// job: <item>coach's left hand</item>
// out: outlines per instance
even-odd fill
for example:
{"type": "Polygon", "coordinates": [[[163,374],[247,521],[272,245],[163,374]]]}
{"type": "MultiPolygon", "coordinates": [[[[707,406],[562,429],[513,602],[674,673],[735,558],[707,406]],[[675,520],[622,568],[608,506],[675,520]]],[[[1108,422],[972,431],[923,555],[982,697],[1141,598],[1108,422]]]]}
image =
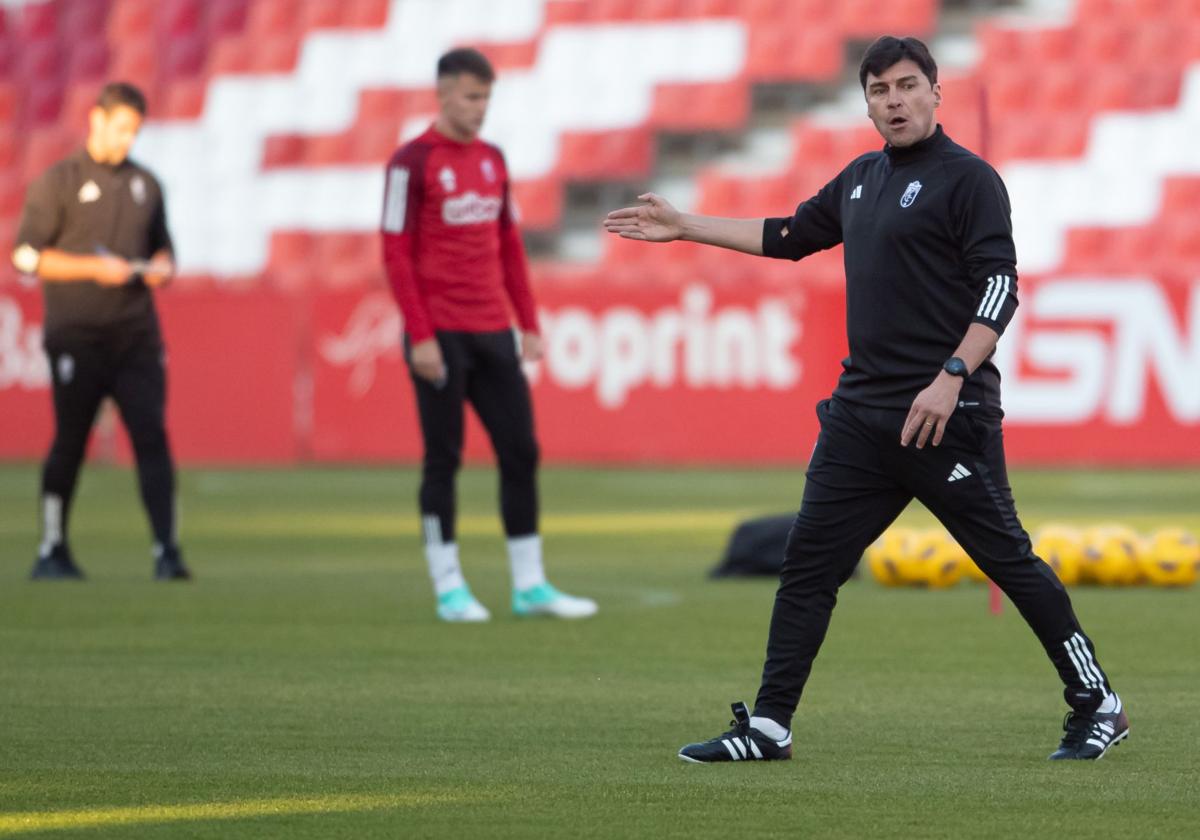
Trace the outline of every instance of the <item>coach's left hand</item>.
{"type": "Polygon", "coordinates": [[[531,363],[540,361],[544,355],[544,347],[542,338],[538,333],[523,331],[521,337],[521,354],[523,362],[531,363]]]}
{"type": "Polygon", "coordinates": [[[943,371],[938,374],[934,381],[917,395],[911,407],[903,427],[900,441],[902,446],[906,446],[916,437],[916,448],[922,449],[932,433],[932,444],[937,447],[942,440],[947,423],[955,408],[963,382],[960,377],[953,376],[943,371]]]}

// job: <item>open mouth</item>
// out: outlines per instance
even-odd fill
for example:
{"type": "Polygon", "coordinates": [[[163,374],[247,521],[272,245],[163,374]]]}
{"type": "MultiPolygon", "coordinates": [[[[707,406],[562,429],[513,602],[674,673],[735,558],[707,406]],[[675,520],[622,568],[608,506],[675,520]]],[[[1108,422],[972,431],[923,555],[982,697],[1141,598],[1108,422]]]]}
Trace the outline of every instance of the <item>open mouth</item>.
{"type": "Polygon", "coordinates": [[[900,116],[894,116],[888,122],[889,126],[893,128],[899,128],[907,124],[907,118],[900,116]]]}

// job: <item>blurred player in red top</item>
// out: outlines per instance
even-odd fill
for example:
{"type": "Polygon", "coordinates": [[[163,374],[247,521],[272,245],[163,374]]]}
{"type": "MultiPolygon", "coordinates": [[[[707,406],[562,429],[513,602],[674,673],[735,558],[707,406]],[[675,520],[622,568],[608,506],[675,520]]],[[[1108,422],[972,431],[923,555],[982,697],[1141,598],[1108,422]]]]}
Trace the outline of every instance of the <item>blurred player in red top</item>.
{"type": "Polygon", "coordinates": [[[476,49],[454,49],[440,58],[436,72],[440,114],[426,133],[398,149],[387,164],[382,226],[384,258],[388,277],[405,322],[405,349],[417,400],[424,444],[420,506],[426,555],[437,598],[437,615],[445,621],[486,621],[490,612],[472,595],[460,568],[455,532],[456,476],[461,463],[465,400],[471,403],[492,440],[501,475],[500,501],[512,573],[514,614],[581,618],[596,613],[595,602],[563,594],[545,580],[538,524],[537,469],[539,453],[534,431],[530,393],[520,362],[541,359],[542,343],[521,238],[513,218],[506,165],[500,149],[478,138],[489,101],[495,71],[476,49]],[[513,312],[520,330],[512,328],[513,312]]]}

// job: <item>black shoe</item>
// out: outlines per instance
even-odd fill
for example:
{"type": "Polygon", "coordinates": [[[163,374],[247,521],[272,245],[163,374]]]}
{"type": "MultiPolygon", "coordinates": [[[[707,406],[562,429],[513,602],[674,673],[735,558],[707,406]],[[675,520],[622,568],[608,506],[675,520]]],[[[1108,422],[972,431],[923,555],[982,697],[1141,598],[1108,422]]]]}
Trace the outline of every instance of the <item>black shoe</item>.
{"type": "Polygon", "coordinates": [[[777,742],[750,726],[750,714],[743,701],[731,704],[734,720],[730,722],[731,730],[707,742],[686,745],[677,753],[680,759],[693,763],[706,763],[748,760],[790,760],[792,738],[790,732],[784,741],[777,742]]]}
{"type": "Polygon", "coordinates": [[[39,554],[32,569],[30,578],[36,580],[40,579],[51,580],[82,580],[85,576],[76,564],[69,549],[64,545],[60,544],[55,546],[46,554],[39,554]]]}
{"type": "Polygon", "coordinates": [[[1089,714],[1075,711],[1069,712],[1064,720],[1064,736],[1058,749],[1049,756],[1049,760],[1096,760],[1104,756],[1108,750],[1128,737],[1130,728],[1125,712],[1118,699],[1118,710],[1112,713],[1093,712],[1089,714]]]}
{"type": "Polygon", "coordinates": [[[155,580],[163,581],[182,580],[192,580],[192,575],[183,562],[180,551],[176,546],[164,550],[159,554],[156,560],[154,576],[155,580]]]}

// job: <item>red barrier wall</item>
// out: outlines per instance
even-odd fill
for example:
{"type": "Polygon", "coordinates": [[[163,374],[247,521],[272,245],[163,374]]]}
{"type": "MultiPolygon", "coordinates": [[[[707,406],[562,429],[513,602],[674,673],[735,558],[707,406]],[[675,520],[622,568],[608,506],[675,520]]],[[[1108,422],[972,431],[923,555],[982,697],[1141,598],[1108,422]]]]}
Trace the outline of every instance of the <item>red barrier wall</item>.
{"type": "MultiPolygon", "coordinates": [[[[804,463],[817,433],[812,405],[832,390],[844,351],[844,301],[839,290],[818,285],[788,288],[769,281],[705,285],[613,285],[598,275],[569,282],[541,282],[539,290],[548,359],[531,372],[540,440],[546,460],[627,463],[804,463]]],[[[380,291],[321,291],[302,297],[262,290],[236,292],[179,288],[159,296],[170,356],[170,425],[176,453],[183,462],[253,462],[417,460],[421,450],[411,390],[399,350],[400,321],[387,293],[380,291]]],[[[1006,441],[1013,462],[1200,464],[1200,282],[1107,278],[1022,278],[1022,307],[1000,346],[998,361],[1005,372],[1006,441]]],[[[40,351],[40,303],[35,289],[0,289],[0,457],[41,457],[51,423],[44,361],[40,351]]],[[[487,439],[473,420],[468,428],[468,458],[489,458],[487,439]]]]}

